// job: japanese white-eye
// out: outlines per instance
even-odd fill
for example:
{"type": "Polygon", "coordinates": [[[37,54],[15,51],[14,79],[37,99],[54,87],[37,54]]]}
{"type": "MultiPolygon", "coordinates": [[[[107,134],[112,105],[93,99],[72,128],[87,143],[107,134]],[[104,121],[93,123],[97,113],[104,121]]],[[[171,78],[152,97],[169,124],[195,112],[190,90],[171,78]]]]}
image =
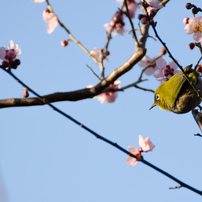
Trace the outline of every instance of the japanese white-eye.
{"type": "MultiPolygon", "coordinates": [[[[190,111],[199,105],[201,101],[197,94],[187,80],[182,71],[180,71],[174,75],[167,81],[160,85],[156,90],[154,94],[154,104],[152,105],[150,109],[157,105],[158,106],[162,109],[164,110],[168,110],[178,114],[186,113],[190,111]]],[[[200,73],[190,68],[193,66],[191,65],[184,68],[185,73],[187,74],[190,79],[190,80],[194,86],[195,86],[199,93],[202,91],[202,80],[200,77],[200,73]]]]}

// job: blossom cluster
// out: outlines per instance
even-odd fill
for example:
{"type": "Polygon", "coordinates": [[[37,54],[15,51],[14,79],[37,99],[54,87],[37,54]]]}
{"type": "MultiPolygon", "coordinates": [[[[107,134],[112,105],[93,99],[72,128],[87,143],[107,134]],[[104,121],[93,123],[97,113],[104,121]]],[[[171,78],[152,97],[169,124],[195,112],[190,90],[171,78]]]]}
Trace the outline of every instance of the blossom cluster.
{"type": "MultiPolygon", "coordinates": [[[[108,34],[111,33],[114,37],[117,34],[125,35],[125,30],[124,28],[125,24],[124,19],[124,15],[127,11],[126,12],[126,8],[124,4],[124,0],[117,0],[120,4],[121,2],[122,9],[121,9],[115,13],[112,19],[109,23],[104,24],[105,29],[108,34]]],[[[129,13],[131,18],[134,18],[136,10],[137,10],[138,6],[138,4],[134,1],[136,0],[127,0],[127,2],[129,13]]]]}
{"type": "Polygon", "coordinates": [[[147,24],[149,22],[151,25],[153,22],[152,18],[153,20],[153,18],[156,14],[158,9],[162,8],[163,6],[159,4],[159,1],[157,0],[145,0],[147,1],[142,1],[142,4],[143,6],[147,12],[146,16],[145,14],[140,14],[138,17],[139,20],[141,20],[142,24],[147,24]]]}
{"type": "MultiPolygon", "coordinates": [[[[99,49],[97,48],[92,48],[94,49],[90,51],[90,55],[91,55],[95,58],[96,58],[97,61],[101,62],[103,56],[103,52],[99,49]]],[[[104,60],[105,62],[106,60],[109,61],[108,57],[105,57],[104,60]]]]}
{"type": "Polygon", "coordinates": [[[186,7],[188,10],[192,10],[193,18],[184,17],[183,22],[185,24],[185,28],[186,34],[190,35],[193,34],[193,39],[197,42],[191,42],[189,45],[189,47],[192,51],[197,45],[201,50],[201,44],[200,44],[202,40],[202,16],[196,17],[195,16],[198,12],[202,12],[202,9],[198,7],[193,4],[187,2],[186,7]]]}
{"type": "Polygon", "coordinates": [[[20,65],[20,60],[16,58],[21,54],[21,50],[19,46],[16,43],[14,46],[14,43],[11,39],[10,43],[10,47],[1,47],[0,50],[0,59],[4,60],[3,61],[1,64],[1,67],[8,70],[12,68],[15,69],[20,65]]]}
{"type": "MultiPolygon", "coordinates": [[[[136,148],[137,147],[130,146],[128,147],[128,151],[132,154],[140,158],[142,158],[142,157],[141,153],[144,152],[152,151],[154,149],[155,145],[151,144],[153,143],[151,142],[149,137],[143,138],[140,134],[139,137],[139,143],[140,149],[136,148]]],[[[129,155],[128,154],[127,161],[127,162],[129,166],[133,166],[137,164],[138,160],[135,158],[129,155]]]]}
{"type": "Polygon", "coordinates": [[[149,76],[149,75],[153,75],[158,80],[162,83],[170,79],[174,74],[178,72],[177,67],[178,69],[178,67],[175,62],[171,60],[167,65],[167,62],[162,58],[160,58],[154,62],[151,62],[154,60],[147,56],[144,56],[142,60],[138,63],[141,67],[144,67],[145,69],[144,73],[149,76]]]}

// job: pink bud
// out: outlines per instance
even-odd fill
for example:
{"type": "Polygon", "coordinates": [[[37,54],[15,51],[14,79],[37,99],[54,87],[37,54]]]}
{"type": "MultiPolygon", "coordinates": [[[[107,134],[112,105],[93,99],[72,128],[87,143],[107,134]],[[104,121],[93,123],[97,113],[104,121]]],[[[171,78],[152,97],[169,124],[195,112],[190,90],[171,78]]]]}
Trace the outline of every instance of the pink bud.
{"type": "Polygon", "coordinates": [[[189,22],[189,18],[187,17],[186,16],[183,20],[184,25],[185,24],[188,24],[189,22]]]}
{"type": "Polygon", "coordinates": [[[66,46],[68,45],[69,39],[65,40],[62,40],[61,42],[61,46],[65,47],[66,46]]]}
{"type": "Polygon", "coordinates": [[[27,98],[29,95],[29,93],[26,89],[23,93],[23,97],[27,98]]]}
{"type": "Polygon", "coordinates": [[[162,46],[161,51],[164,56],[167,52],[166,48],[164,47],[163,48],[162,46]]]}

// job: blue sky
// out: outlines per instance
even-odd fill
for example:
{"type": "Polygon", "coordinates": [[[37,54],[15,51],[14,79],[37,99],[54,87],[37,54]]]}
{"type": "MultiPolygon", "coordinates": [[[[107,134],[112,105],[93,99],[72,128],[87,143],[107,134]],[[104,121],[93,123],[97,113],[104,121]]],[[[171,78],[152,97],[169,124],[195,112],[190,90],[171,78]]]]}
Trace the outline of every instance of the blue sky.
{"type": "MultiPolygon", "coordinates": [[[[55,112],[47,106],[10,108],[1,109],[0,114],[1,131],[0,136],[0,172],[1,180],[8,202],[53,202],[58,201],[63,202],[70,201],[74,202],[129,201],[136,201],[143,202],[148,200],[156,202],[198,201],[202,200],[200,196],[186,189],[172,190],[167,189],[178,184],[139,162],[135,167],[129,167],[126,162],[126,155],[113,147],[97,139],[76,125],[55,112]]],[[[152,151],[143,155],[146,160],[163,169],[188,184],[202,190],[201,183],[202,179],[201,168],[202,139],[193,135],[200,131],[191,114],[179,115],[156,108],[148,110],[153,103],[153,93],[131,88],[120,93],[114,104],[107,103],[101,104],[95,99],[88,99],[76,102],[61,102],[54,105],[105,137],[117,143],[127,149],[128,146],[138,146],[138,136],[150,137],[156,148],[152,151]]],[[[60,42],[69,37],[60,26],[49,36],[46,31],[46,25],[42,19],[42,12],[47,7],[45,3],[41,4],[35,4],[30,1],[18,1],[10,0],[1,2],[2,8],[0,14],[1,29],[0,46],[8,46],[11,39],[20,46],[22,53],[19,58],[22,63],[14,73],[28,85],[41,95],[57,92],[64,92],[83,88],[91,84],[96,84],[98,80],[86,66],[87,63],[99,74],[99,69],[89,57],[76,44],[71,43],[66,47],[61,47],[60,42]]],[[[100,48],[105,47],[106,35],[103,25],[109,22],[119,5],[115,0],[105,1],[95,1],[91,0],[81,1],[60,0],[54,1],[49,1],[63,23],[67,26],[74,36],[86,46],[89,51],[95,47],[100,48]]],[[[158,32],[180,64],[184,66],[191,64],[196,64],[200,56],[198,49],[189,50],[188,44],[193,41],[193,36],[186,35],[183,22],[183,17],[192,17],[191,12],[185,9],[186,1],[171,1],[160,11],[156,17],[158,32]]],[[[116,36],[110,43],[109,49],[110,53],[109,62],[106,62],[106,75],[124,63],[132,54],[134,50],[134,42],[130,35],[116,36]]],[[[0,99],[13,98],[21,98],[23,93],[22,87],[2,70],[0,76],[0,99]]],[[[121,87],[136,81],[142,69],[136,65],[131,71],[120,78],[121,87]]],[[[162,46],[159,42],[149,38],[147,44],[147,55],[153,57],[158,55],[162,46]]],[[[153,77],[143,76],[150,81],[141,84],[145,87],[155,89],[160,83],[153,77]]],[[[199,1],[194,0],[191,2],[200,7],[199,1]]],[[[126,18],[126,29],[131,29],[126,18]]],[[[138,22],[135,18],[134,24],[137,29],[138,22]]],[[[166,62],[170,61],[169,57],[165,55],[166,62]]],[[[150,35],[154,36],[154,32],[150,29],[150,35]]]]}

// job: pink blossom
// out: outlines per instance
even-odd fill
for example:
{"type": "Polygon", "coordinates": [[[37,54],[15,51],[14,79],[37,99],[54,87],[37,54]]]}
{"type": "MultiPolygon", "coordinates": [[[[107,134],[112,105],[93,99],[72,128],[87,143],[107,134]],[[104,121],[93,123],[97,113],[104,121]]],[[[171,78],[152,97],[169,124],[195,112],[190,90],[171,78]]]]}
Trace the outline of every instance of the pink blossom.
{"type": "MultiPolygon", "coordinates": [[[[134,1],[136,0],[128,0],[127,2],[128,8],[130,15],[131,18],[134,18],[136,10],[137,10],[138,6],[138,4],[134,1]]],[[[118,3],[119,1],[121,5],[124,5],[124,1],[125,0],[117,0],[118,3]]],[[[126,7],[124,6],[123,8],[123,12],[126,12],[126,7]]]]}
{"type": "Polygon", "coordinates": [[[58,24],[58,18],[56,14],[52,12],[48,9],[45,9],[43,12],[43,19],[47,24],[48,22],[47,30],[48,34],[52,33],[57,26],[58,24]]]}
{"type": "Polygon", "coordinates": [[[45,2],[45,0],[32,0],[33,3],[40,3],[45,2]]]}
{"type": "Polygon", "coordinates": [[[162,58],[161,58],[156,61],[157,68],[155,72],[154,73],[154,77],[158,78],[156,79],[162,82],[160,83],[162,83],[170,79],[174,74],[178,72],[178,70],[175,70],[178,68],[175,62],[174,61],[170,61],[168,65],[167,65],[166,61],[162,58]]]}
{"type": "Polygon", "coordinates": [[[160,3],[162,1],[156,0],[146,0],[147,4],[152,7],[158,9],[162,8],[164,6],[160,5],[160,3]]]}
{"type": "MultiPolygon", "coordinates": [[[[145,68],[150,62],[151,64],[152,59],[150,57],[146,56],[144,56],[142,60],[139,62],[138,63],[140,66],[145,68]]],[[[153,74],[157,68],[156,65],[156,63],[153,63],[155,64],[151,67],[147,68],[144,72],[147,76],[148,74],[148,76],[153,74]]]]}
{"type": "Polygon", "coordinates": [[[16,59],[18,55],[19,56],[21,54],[21,50],[19,46],[16,43],[14,46],[14,43],[11,39],[10,44],[10,48],[1,47],[0,50],[0,59],[1,59],[8,64],[12,62],[13,64],[16,60],[17,63],[16,59]]]}
{"type": "MultiPolygon", "coordinates": [[[[113,103],[116,99],[118,97],[118,93],[117,92],[113,92],[109,91],[110,92],[105,92],[95,97],[102,103],[106,102],[110,103],[113,103]]],[[[118,80],[113,83],[115,84],[110,84],[109,87],[113,87],[115,89],[119,89],[120,87],[120,80],[119,82],[118,80]]]]}
{"type": "Polygon", "coordinates": [[[143,152],[152,151],[155,146],[152,144],[149,137],[147,137],[143,139],[144,138],[140,135],[139,134],[139,139],[140,151],[145,151],[143,152]]]}
{"type": "MultiPolygon", "coordinates": [[[[141,153],[144,152],[152,151],[155,146],[152,144],[149,138],[150,137],[143,138],[140,134],[139,136],[139,143],[140,149],[136,148],[137,147],[130,146],[128,147],[128,151],[132,154],[138,157],[142,157],[141,153]]],[[[135,166],[138,161],[137,159],[129,155],[128,154],[127,161],[128,165],[131,166],[135,166]]]]}
{"type": "Polygon", "coordinates": [[[113,20],[109,23],[104,24],[105,29],[108,34],[111,32],[112,35],[115,36],[118,34],[123,35],[125,34],[125,30],[122,25],[118,24],[117,23],[114,28],[114,22],[114,21],[113,20]],[[112,33],[111,31],[112,29],[112,33]]]}
{"type": "MultiPolygon", "coordinates": [[[[138,148],[131,146],[129,146],[128,149],[128,151],[132,154],[136,156],[141,157],[141,153],[138,148]]],[[[135,166],[137,164],[138,160],[135,158],[129,155],[128,154],[127,159],[128,166],[135,166]]]]}
{"type": "MultiPolygon", "coordinates": [[[[102,51],[101,50],[97,48],[92,48],[94,49],[90,51],[90,54],[94,57],[100,62],[102,58],[102,51]]],[[[104,61],[107,60],[108,62],[108,58],[107,56],[104,60],[104,61]]]]}
{"type": "Polygon", "coordinates": [[[108,34],[111,33],[114,37],[117,33],[118,34],[124,35],[125,32],[124,27],[125,24],[123,20],[124,19],[123,14],[121,11],[117,11],[114,15],[112,21],[111,19],[110,23],[108,23],[104,24],[105,29],[108,34]]]}
{"type": "Polygon", "coordinates": [[[128,1],[128,7],[131,19],[132,18],[134,18],[136,10],[137,10],[138,6],[138,4],[134,1],[128,1]]]}
{"type": "Polygon", "coordinates": [[[195,41],[200,42],[202,41],[202,16],[201,16],[197,18],[196,17],[192,18],[189,18],[189,20],[187,24],[186,24],[184,29],[185,29],[187,34],[194,34],[193,38],[194,38],[195,41]]]}

